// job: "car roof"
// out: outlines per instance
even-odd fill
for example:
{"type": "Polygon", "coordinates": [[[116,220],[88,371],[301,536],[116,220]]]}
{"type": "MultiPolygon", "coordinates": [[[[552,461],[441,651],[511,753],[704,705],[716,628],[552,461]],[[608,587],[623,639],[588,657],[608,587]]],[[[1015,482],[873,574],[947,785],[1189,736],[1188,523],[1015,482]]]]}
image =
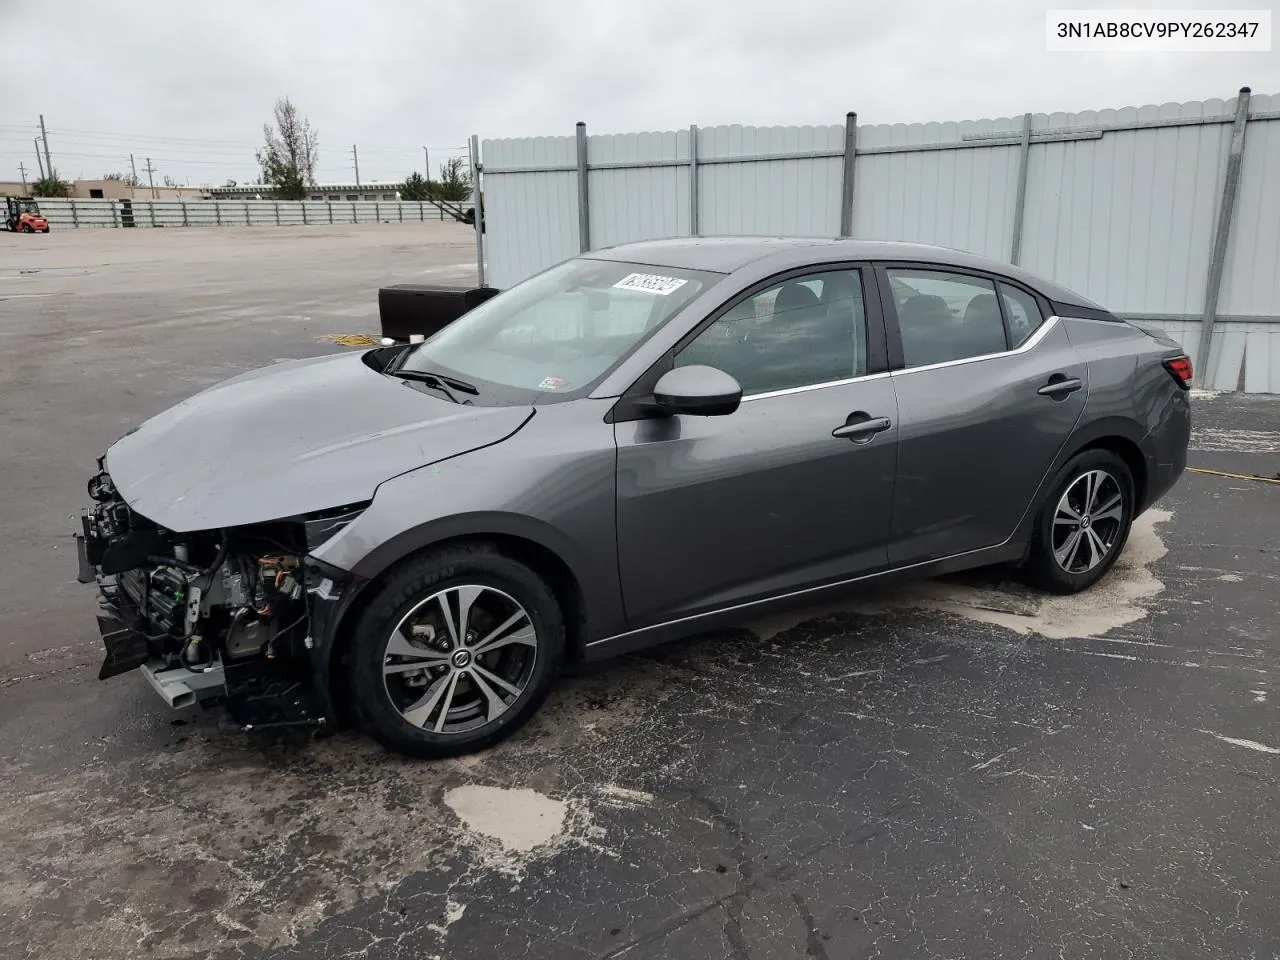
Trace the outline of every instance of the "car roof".
{"type": "Polygon", "coordinates": [[[986,271],[1020,281],[1053,301],[1101,310],[1099,305],[1068,289],[1016,266],[947,247],[912,242],[803,237],[737,236],[712,236],[652,240],[618,245],[593,251],[583,256],[588,258],[731,274],[747,266],[771,259],[782,270],[838,260],[870,260],[916,262],[986,271]]]}

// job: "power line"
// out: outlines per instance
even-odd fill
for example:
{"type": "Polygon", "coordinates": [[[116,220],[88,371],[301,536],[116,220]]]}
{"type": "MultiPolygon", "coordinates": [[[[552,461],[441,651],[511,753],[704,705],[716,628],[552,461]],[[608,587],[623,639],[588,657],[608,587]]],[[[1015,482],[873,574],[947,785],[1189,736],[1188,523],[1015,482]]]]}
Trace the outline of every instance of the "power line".
{"type": "Polygon", "coordinates": [[[204,144],[218,144],[230,146],[238,146],[256,141],[234,139],[182,137],[120,133],[101,131],[94,131],[77,128],[56,128],[54,133],[65,134],[71,134],[93,138],[106,138],[120,140],[143,140],[151,142],[162,142],[204,144]]]}

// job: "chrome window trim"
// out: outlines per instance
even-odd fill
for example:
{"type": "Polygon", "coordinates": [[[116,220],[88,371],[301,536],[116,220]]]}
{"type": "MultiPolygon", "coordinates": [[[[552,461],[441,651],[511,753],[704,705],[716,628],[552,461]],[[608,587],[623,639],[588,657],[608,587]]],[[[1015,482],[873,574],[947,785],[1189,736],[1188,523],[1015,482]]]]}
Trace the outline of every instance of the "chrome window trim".
{"type": "Polygon", "coordinates": [[[833,381],[829,381],[749,395],[745,395],[740,399],[743,403],[751,401],[795,394],[831,387],[842,386],[854,383],[884,378],[890,376],[888,371],[863,375],[833,381]]]}
{"type": "Polygon", "coordinates": [[[956,366],[1004,357],[1020,355],[1034,349],[1061,320],[1060,316],[1054,315],[1044,320],[1037,330],[1020,345],[1013,349],[920,366],[902,368],[889,373],[894,377],[956,366]]]}

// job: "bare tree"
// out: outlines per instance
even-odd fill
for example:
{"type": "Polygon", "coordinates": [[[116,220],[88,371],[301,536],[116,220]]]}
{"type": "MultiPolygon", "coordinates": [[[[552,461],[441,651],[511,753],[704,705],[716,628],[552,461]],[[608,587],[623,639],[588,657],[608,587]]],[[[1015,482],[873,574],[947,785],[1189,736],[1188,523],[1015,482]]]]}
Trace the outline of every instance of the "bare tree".
{"type": "Polygon", "coordinates": [[[274,185],[277,196],[286,199],[305,199],[307,187],[315,183],[314,173],[318,155],[318,131],[311,126],[308,119],[300,115],[288,96],[277,100],[274,109],[275,125],[264,124],[264,148],[256,153],[262,169],[263,182],[274,185]]]}
{"type": "Polygon", "coordinates": [[[137,176],[132,173],[109,172],[102,176],[102,180],[117,181],[131,187],[140,187],[141,185],[137,176]]]}

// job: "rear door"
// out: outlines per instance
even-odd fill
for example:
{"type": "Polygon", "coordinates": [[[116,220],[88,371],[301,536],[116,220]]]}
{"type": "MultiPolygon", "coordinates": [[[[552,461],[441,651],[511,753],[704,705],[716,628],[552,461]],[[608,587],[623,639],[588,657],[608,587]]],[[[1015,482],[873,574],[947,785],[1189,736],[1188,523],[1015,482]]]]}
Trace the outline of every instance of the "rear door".
{"type": "Polygon", "coordinates": [[[768,281],[730,302],[691,333],[675,350],[674,365],[708,364],[731,374],[744,386],[744,401],[731,416],[621,419],[616,425],[619,564],[628,619],[636,627],[719,609],[883,569],[886,565],[897,428],[896,396],[886,369],[884,332],[877,295],[863,296],[871,270],[828,268],[768,281]]]}
{"type": "Polygon", "coordinates": [[[977,272],[915,264],[883,264],[879,268],[900,424],[897,474],[889,549],[890,565],[903,566],[997,545],[1010,538],[1082,414],[1088,390],[1087,366],[1070,344],[1062,324],[1049,316],[1048,303],[1015,283],[977,272]]]}

